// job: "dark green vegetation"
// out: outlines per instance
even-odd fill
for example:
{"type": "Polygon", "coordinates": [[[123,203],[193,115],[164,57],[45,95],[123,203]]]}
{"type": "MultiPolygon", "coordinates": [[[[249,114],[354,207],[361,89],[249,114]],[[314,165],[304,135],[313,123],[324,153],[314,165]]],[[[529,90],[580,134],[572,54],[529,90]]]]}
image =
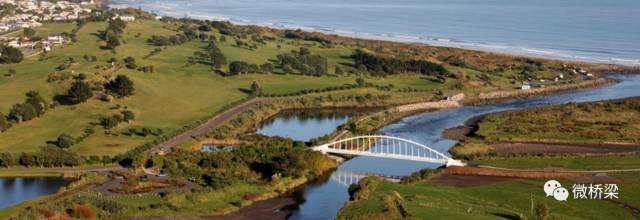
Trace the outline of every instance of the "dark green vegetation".
{"type": "Polygon", "coordinates": [[[4,64],[9,63],[17,63],[21,62],[24,56],[22,52],[18,49],[9,46],[1,45],[0,46],[0,63],[4,64]]]}
{"type": "MultiPolygon", "coordinates": [[[[634,219],[631,211],[619,206],[614,202],[602,200],[580,200],[570,199],[566,202],[559,202],[550,197],[545,197],[542,187],[546,180],[512,180],[468,187],[457,187],[442,185],[424,180],[420,182],[409,184],[397,184],[374,178],[369,178],[360,182],[352,194],[352,201],[341,209],[338,219],[535,219],[543,213],[543,209],[547,209],[548,219],[634,219]]],[[[620,202],[636,207],[640,205],[636,199],[639,179],[637,173],[612,175],[619,180],[620,194],[620,202]]],[[[563,186],[571,186],[574,182],[570,180],[559,180],[563,186]]]]}
{"type": "MultiPolygon", "coordinates": [[[[145,167],[150,170],[157,169],[162,173],[170,175],[171,179],[159,180],[139,177],[128,174],[117,174],[124,176],[124,185],[112,190],[117,192],[140,193],[144,196],[119,196],[99,195],[90,188],[84,189],[80,187],[72,196],[57,198],[20,212],[12,216],[20,219],[51,215],[72,216],[75,212],[71,213],[65,210],[75,210],[77,206],[83,206],[97,217],[110,219],[135,216],[194,216],[218,214],[235,210],[254,201],[273,197],[318,176],[322,172],[335,167],[335,162],[320,153],[306,150],[304,145],[296,145],[293,141],[286,139],[266,138],[257,136],[251,145],[241,146],[230,152],[207,153],[179,151],[163,156],[154,157],[144,162],[145,167]],[[146,193],[167,185],[185,186],[189,184],[189,188],[170,191],[158,196],[146,193]],[[187,179],[193,183],[186,183],[187,179]]],[[[106,180],[93,180],[87,183],[100,183],[106,180]]],[[[0,217],[5,213],[0,212],[0,217]]]]}

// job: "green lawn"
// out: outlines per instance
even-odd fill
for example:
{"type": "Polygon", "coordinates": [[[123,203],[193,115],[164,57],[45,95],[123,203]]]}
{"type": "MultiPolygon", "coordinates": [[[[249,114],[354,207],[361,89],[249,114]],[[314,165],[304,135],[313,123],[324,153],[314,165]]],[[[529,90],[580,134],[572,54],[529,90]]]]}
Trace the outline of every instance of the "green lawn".
{"type": "Polygon", "coordinates": [[[640,155],[599,156],[582,156],[577,155],[573,156],[531,156],[486,158],[481,158],[470,161],[471,163],[506,168],[522,169],[537,168],[555,167],[573,170],[597,170],[620,169],[636,169],[640,168],[640,155]]]}

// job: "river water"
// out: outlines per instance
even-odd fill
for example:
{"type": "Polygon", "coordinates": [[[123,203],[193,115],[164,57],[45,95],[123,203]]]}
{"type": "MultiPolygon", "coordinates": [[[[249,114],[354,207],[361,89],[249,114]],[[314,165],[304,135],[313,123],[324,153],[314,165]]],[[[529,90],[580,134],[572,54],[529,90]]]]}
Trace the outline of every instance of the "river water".
{"type": "Polygon", "coordinates": [[[60,177],[39,177],[27,178],[17,177],[15,178],[0,178],[0,210],[27,200],[33,199],[38,197],[55,193],[62,187],[67,185],[69,182],[60,177]]]}
{"type": "MultiPolygon", "coordinates": [[[[448,155],[448,149],[458,142],[442,138],[441,133],[448,128],[459,126],[472,117],[489,113],[515,109],[537,107],[554,104],[559,104],[571,102],[583,102],[623,98],[640,96],[640,75],[615,75],[611,77],[621,81],[620,83],[607,87],[573,92],[536,98],[510,101],[491,105],[469,106],[448,110],[424,113],[404,118],[400,121],[382,128],[379,132],[386,135],[401,137],[423,144],[448,155]]],[[[388,176],[404,176],[425,168],[435,168],[441,165],[439,164],[368,157],[356,157],[345,162],[326,180],[307,185],[302,193],[305,201],[300,204],[298,209],[294,211],[290,219],[333,219],[341,207],[349,198],[347,190],[348,186],[344,179],[354,174],[376,174],[388,176]]],[[[298,121],[290,115],[279,123],[270,124],[267,129],[274,130],[290,131],[289,126],[295,127],[293,133],[306,132],[314,133],[315,128],[314,121],[306,117],[305,122],[298,121]],[[306,126],[299,126],[302,122],[306,126]]],[[[359,177],[353,177],[350,182],[358,181],[359,177]]],[[[321,117],[317,122],[322,125],[324,121],[321,117]]],[[[315,133],[321,136],[325,133],[315,133]]]]}
{"type": "Polygon", "coordinates": [[[349,36],[431,44],[547,57],[633,65],[640,65],[640,0],[538,0],[534,1],[516,0],[327,0],[320,1],[314,0],[108,0],[111,7],[139,7],[164,15],[183,17],[230,20],[236,23],[325,32],[349,36]]]}

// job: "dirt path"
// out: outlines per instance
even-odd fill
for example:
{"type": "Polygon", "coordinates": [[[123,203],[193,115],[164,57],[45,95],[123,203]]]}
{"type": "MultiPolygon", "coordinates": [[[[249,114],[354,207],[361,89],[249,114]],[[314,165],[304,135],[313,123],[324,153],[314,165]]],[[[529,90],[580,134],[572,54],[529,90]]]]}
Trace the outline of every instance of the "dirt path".
{"type": "Polygon", "coordinates": [[[192,129],[182,133],[152,148],[150,152],[155,154],[161,150],[166,151],[174,147],[190,140],[194,137],[202,135],[206,133],[212,129],[217,127],[226,121],[232,118],[238,114],[250,109],[261,104],[266,101],[263,99],[258,98],[256,99],[252,99],[231,108],[211,118],[206,122],[192,129]]]}

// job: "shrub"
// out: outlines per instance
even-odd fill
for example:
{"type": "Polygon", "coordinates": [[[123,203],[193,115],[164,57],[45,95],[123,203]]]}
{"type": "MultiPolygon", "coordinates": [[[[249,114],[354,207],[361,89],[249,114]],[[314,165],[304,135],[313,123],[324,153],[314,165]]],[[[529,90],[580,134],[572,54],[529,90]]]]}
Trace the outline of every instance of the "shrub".
{"type": "Polygon", "coordinates": [[[59,135],[55,143],[56,146],[60,148],[68,148],[74,145],[75,143],[75,138],[70,135],[62,133],[64,134],[59,135]]]}
{"type": "Polygon", "coordinates": [[[118,98],[122,98],[128,96],[133,95],[134,91],[134,83],[125,75],[118,75],[115,79],[110,81],[105,85],[105,89],[107,90],[116,97],[118,98]]]}
{"type": "Polygon", "coordinates": [[[66,99],[68,102],[72,104],[76,104],[84,102],[90,98],[91,98],[93,94],[92,93],[91,88],[89,84],[83,81],[75,80],[77,81],[74,81],[70,88],[67,92],[66,99]]]}

